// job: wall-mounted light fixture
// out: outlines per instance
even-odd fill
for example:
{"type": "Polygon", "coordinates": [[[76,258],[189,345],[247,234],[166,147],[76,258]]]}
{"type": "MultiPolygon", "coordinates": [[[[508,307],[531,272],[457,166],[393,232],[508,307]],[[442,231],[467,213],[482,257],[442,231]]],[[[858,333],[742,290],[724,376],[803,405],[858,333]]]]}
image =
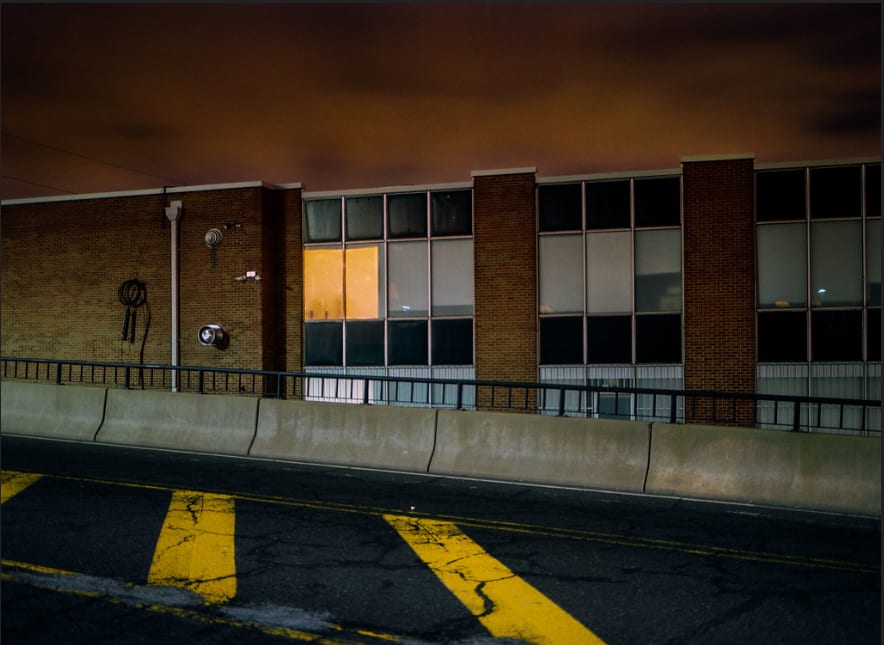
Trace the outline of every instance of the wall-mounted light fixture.
{"type": "Polygon", "coordinates": [[[256,271],[252,270],[248,270],[242,275],[234,278],[234,280],[238,282],[253,281],[260,281],[261,279],[260,275],[258,275],[256,271]]]}
{"type": "Polygon", "coordinates": [[[234,228],[238,229],[243,227],[243,224],[239,222],[235,221],[228,221],[223,224],[224,229],[227,230],[234,228]]]}

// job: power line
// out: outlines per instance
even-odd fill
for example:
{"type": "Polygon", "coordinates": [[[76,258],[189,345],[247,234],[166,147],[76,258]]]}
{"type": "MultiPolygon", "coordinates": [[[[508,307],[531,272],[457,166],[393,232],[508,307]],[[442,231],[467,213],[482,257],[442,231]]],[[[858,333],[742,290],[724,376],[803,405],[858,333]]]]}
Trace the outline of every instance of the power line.
{"type": "Polygon", "coordinates": [[[93,162],[102,164],[129,172],[140,174],[162,180],[167,185],[182,183],[175,180],[170,181],[168,177],[163,177],[139,170],[103,160],[59,147],[23,137],[5,131],[1,131],[3,136],[46,148],[54,151],[84,159],[93,162]]]}
{"type": "Polygon", "coordinates": [[[54,186],[40,183],[9,175],[3,174],[0,177],[24,183],[35,186],[46,188],[68,194],[73,194],[71,191],[54,186]]]}

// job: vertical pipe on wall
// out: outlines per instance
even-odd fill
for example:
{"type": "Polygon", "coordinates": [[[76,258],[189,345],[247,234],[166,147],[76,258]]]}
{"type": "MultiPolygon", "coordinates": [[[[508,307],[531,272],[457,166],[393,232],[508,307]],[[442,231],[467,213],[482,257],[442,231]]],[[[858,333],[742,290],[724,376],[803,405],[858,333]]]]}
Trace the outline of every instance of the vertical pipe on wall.
{"type": "Polygon", "coordinates": [[[178,283],[179,279],[178,272],[178,221],[181,215],[182,207],[182,201],[172,201],[165,211],[167,217],[171,223],[171,345],[171,361],[173,368],[171,378],[171,386],[173,393],[178,391],[178,376],[177,369],[179,361],[178,354],[178,339],[179,335],[178,324],[178,283]]]}

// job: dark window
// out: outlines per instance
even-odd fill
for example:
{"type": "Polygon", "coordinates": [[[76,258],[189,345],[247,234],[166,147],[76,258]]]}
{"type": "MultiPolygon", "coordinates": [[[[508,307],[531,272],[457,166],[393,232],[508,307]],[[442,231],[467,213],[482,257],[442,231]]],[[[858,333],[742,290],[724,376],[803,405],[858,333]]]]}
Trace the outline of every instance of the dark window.
{"type": "Polygon", "coordinates": [[[758,362],[799,362],[807,360],[807,338],[806,313],[802,311],[790,311],[786,312],[767,312],[758,314],[758,362]]]}
{"type": "Polygon", "coordinates": [[[860,217],[862,213],[861,207],[862,189],[861,170],[860,166],[843,166],[845,167],[814,168],[810,169],[810,213],[812,218],[827,218],[860,217]]]}
{"type": "Polygon", "coordinates": [[[621,181],[595,182],[586,184],[587,229],[630,228],[630,201],[629,180],[621,181]]]}
{"type": "Polygon", "coordinates": [[[427,321],[389,321],[388,360],[389,365],[428,365],[427,321]]]}
{"type": "Polygon", "coordinates": [[[383,207],[382,196],[367,196],[365,197],[346,198],[346,226],[347,240],[383,239],[383,207]]]}
{"type": "Polygon", "coordinates": [[[812,311],[811,325],[812,329],[811,348],[811,357],[814,362],[835,361],[862,361],[862,310],[837,310],[835,311],[812,311]]]}
{"type": "Polygon", "coordinates": [[[472,207],[470,190],[461,190],[446,192],[435,192],[431,194],[432,236],[467,235],[472,234],[472,207]]]}
{"type": "Polygon", "coordinates": [[[581,184],[564,184],[562,185],[539,186],[539,212],[540,230],[545,232],[549,231],[582,230],[582,207],[581,184]]]}
{"type": "Polygon", "coordinates": [[[339,366],[343,364],[343,328],[342,323],[321,323],[305,323],[305,365],[314,366],[339,366]]]}
{"type": "Polygon", "coordinates": [[[444,319],[432,321],[432,365],[471,365],[473,361],[473,319],[444,319]]]}
{"type": "Polygon", "coordinates": [[[869,309],[867,313],[867,361],[875,361],[877,362],[881,360],[881,338],[882,334],[881,321],[881,309],[869,309]]]}
{"type": "Polygon", "coordinates": [[[636,317],[636,363],[680,363],[682,359],[681,326],[681,314],[667,314],[665,315],[644,315],[636,317]]]}
{"type": "Polygon", "coordinates": [[[558,317],[556,318],[541,318],[540,323],[540,363],[548,365],[583,364],[583,317],[558,317]]]}
{"type": "Polygon", "coordinates": [[[880,164],[866,165],[866,184],[865,188],[866,196],[866,217],[881,217],[881,168],[880,164]]]}
{"type": "Polygon", "coordinates": [[[635,227],[674,226],[680,225],[680,185],[678,176],[669,178],[636,179],[634,183],[635,199],[635,227]]]}
{"type": "Polygon", "coordinates": [[[388,197],[388,234],[390,238],[427,237],[427,202],[425,193],[420,194],[392,195],[388,197]]]}
{"type": "Polygon", "coordinates": [[[384,362],[384,321],[361,321],[348,323],[347,328],[346,356],[348,366],[382,366],[384,362]]]}
{"type": "Polygon", "coordinates": [[[305,220],[305,236],[307,242],[328,242],[341,240],[341,199],[327,199],[305,202],[306,215],[305,220]]]}
{"type": "Polygon", "coordinates": [[[805,173],[803,169],[776,171],[761,171],[756,173],[756,213],[757,221],[770,221],[804,219],[806,214],[805,173]]]}
{"type": "Polygon", "coordinates": [[[596,364],[632,364],[632,331],[631,316],[590,316],[587,320],[587,336],[588,362],[596,364]]]}

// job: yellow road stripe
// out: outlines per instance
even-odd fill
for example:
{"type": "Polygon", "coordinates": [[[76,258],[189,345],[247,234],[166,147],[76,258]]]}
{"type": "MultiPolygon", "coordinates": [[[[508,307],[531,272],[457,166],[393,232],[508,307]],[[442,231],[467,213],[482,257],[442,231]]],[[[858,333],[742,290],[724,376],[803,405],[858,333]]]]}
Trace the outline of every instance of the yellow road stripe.
{"type": "Polygon", "coordinates": [[[234,544],[235,514],[233,497],[182,490],[175,490],[172,495],[172,499],[156,547],[148,578],[149,584],[173,586],[190,590],[202,596],[207,604],[221,604],[233,598],[236,592],[236,578],[234,544]]]}
{"type": "Polygon", "coordinates": [[[485,551],[454,524],[450,522],[395,515],[384,515],[384,519],[395,529],[441,581],[479,620],[495,638],[512,638],[535,644],[556,644],[605,645],[596,635],[485,551]]]}
{"type": "Polygon", "coordinates": [[[2,471],[0,474],[0,503],[4,503],[40,479],[42,475],[30,473],[26,473],[14,471],[2,471]]]}

